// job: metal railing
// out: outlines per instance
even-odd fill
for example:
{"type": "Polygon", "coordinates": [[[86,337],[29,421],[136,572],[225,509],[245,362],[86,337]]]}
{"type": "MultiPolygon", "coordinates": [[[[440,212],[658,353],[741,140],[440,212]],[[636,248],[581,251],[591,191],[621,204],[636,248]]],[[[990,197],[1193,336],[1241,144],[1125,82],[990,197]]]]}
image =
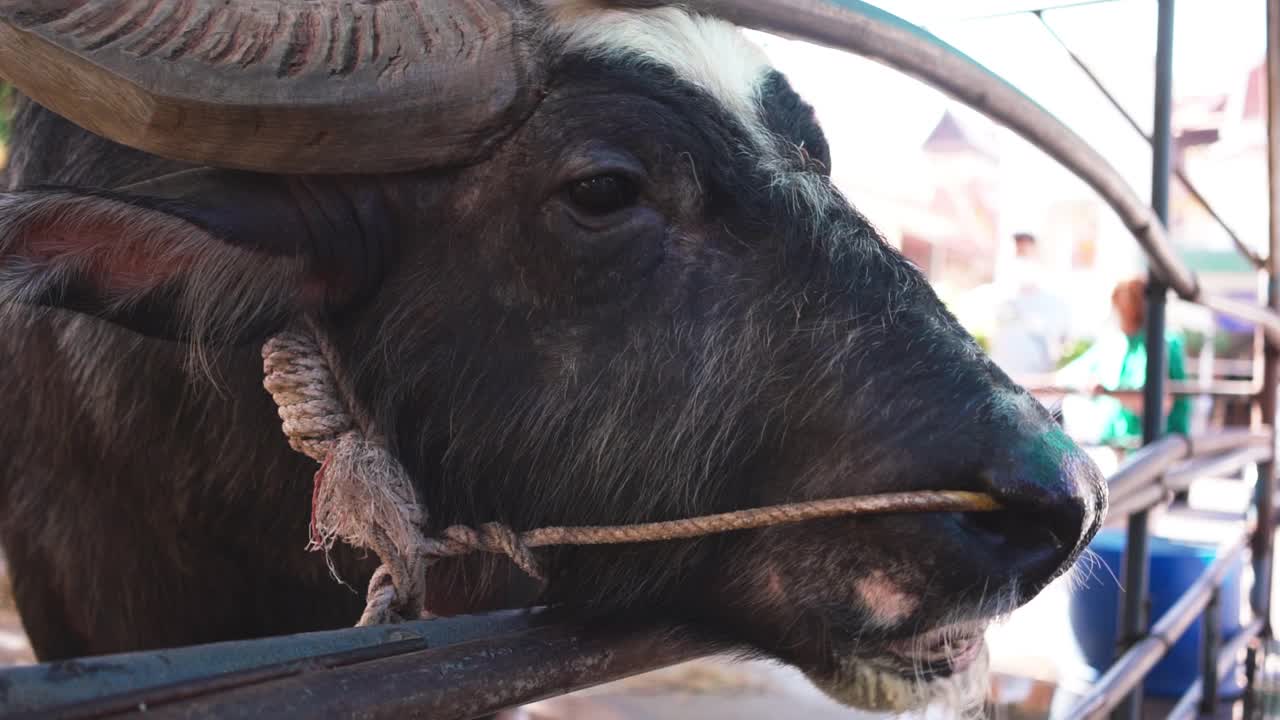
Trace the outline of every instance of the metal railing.
{"type": "Polygon", "coordinates": [[[581,623],[541,609],[204,645],[160,651],[130,653],[24,667],[2,673],[0,700],[6,718],[57,718],[67,720],[116,717],[145,711],[147,717],[241,717],[302,718],[325,717],[467,719],[487,716],[500,710],[711,654],[719,647],[698,629],[676,625],[581,623]]]}
{"type": "MultiPolygon", "coordinates": [[[[1129,522],[1125,631],[1133,634],[1126,650],[1070,715],[1094,718],[1122,705],[1125,717],[1137,712],[1142,679],[1198,616],[1206,616],[1202,679],[1175,708],[1174,717],[1189,717],[1215,703],[1219,681],[1247,648],[1253,668],[1254,638],[1269,638],[1276,467],[1274,461],[1277,380],[1280,376],[1280,292],[1276,272],[1280,249],[1280,203],[1277,92],[1268,95],[1272,224],[1265,264],[1269,282],[1265,306],[1207,295],[1167,239],[1160,210],[1168,189],[1168,59],[1173,0],[1161,0],[1161,89],[1152,141],[1157,157],[1153,206],[1144,203],[1099,152],[1020,91],[924,30],[857,0],[720,0],[706,9],[749,27],[858,54],[883,62],[948,94],[1020,134],[1091,186],[1124,222],[1149,257],[1155,287],[1147,346],[1160,347],[1163,339],[1163,286],[1174,290],[1183,299],[1255,324],[1266,334],[1264,372],[1257,398],[1267,430],[1156,438],[1164,372],[1148,373],[1147,446],[1132,455],[1111,479],[1113,521],[1123,516],[1129,522]],[[1146,599],[1146,513],[1201,475],[1261,461],[1253,514],[1205,572],[1161,618],[1148,628],[1140,610],[1146,599]],[[1255,618],[1224,645],[1213,621],[1219,586],[1229,566],[1250,555],[1256,579],[1251,604],[1255,618]]],[[[346,630],[64,662],[7,671],[0,676],[0,693],[7,707],[35,716],[106,717],[146,709],[149,715],[306,717],[336,713],[372,718],[428,716],[442,720],[469,718],[716,652],[720,645],[692,628],[669,626],[627,627],[558,622],[545,611],[346,630]]],[[[1280,83],[1280,0],[1268,0],[1268,86],[1280,83]]]]}
{"type": "Polygon", "coordinates": [[[1177,434],[1169,435],[1134,452],[1109,479],[1110,498],[1107,522],[1112,523],[1127,519],[1136,513],[1151,509],[1177,493],[1188,490],[1194,480],[1215,473],[1222,473],[1269,459],[1271,454],[1271,433],[1254,430],[1223,430],[1190,437],[1177,434]]]}
{"type": "MultiPolygon", "coordinates": [[[[1218,617],[1204,611],[1216,602],[1222,581],[1245,553],[1254,528],[1247,525],[1245,530],[1219,550],[1216,559],[1204,572],[1125,654],[1117,659],[1084,699],[1073,708],[1070,717],[1089,718],[1102,717],[1125,702],[1155,666],[1169,651],[1198,617],[1204,614],[1207,627],[1218,617]]],[[[1206,677],[1217,679],[1217,645],[1210,641],[1206,646],[1214,659],[1206,677]]],[[[1216,704],[1216,691],[1210,691],[1207,696],[1216,704]]]]}
{"type": "MultiPolygon", "coordinates": [[[[1219,679],[1235,665],[1240,652],[1266,628],[1263,617],[1254,618],[1224,646],[1216,630],[1217,600],[1224,578],[1246,555],[1257,529],[1257,517],[1243,517],[1236,535],[1217,549],[1215,560],[1158,620],[1132,640],[1126,652],[1119,657],[1068,714],[1069,718],[1101,718],[1130,701],[1139,685],[1199,616],[1208,629],[1202,648],[1202,683],[1191,688],[1174,709],[1180,714],[1200,712],[1217,703],[1219,679]]],[[[1195,479],[1225,473],[1272,459],[1271,433],[1254,431],[1220,431],[1194,437],[1168,435],[1133,454],[1107,481],[1113,497],[1107,522],[1125,521],[1170,500],[1176,492],[1187,490],[1195,479]]],[[[1146,562],[1145,545],[1126,544],[1126,568],[1146,562]]],[[[1125,599],[1145,603],[1146,597],[1129,591],[1125,599]]]]}

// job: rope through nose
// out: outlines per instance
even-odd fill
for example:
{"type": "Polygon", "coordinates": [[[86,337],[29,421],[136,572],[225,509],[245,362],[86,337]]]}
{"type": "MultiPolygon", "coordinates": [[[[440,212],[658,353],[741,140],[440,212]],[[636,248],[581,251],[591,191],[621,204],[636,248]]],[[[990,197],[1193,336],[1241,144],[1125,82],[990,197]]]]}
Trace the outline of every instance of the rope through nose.
{"type": "Polygon", "coordinates": [[[554,546],[626,544],[696,538],[729,532],[856,515],[938,512],[987,512],[1001,509],[1001,505],[988,494],[960,491],[918,491],[857,496],[769,506],[676,520],[613,526],[543,527],[518,534],[500,523],[488,523],[476,529],[465,526],[453,526],[445,530],[439,538],[428,539],[427,552],[434,559],[463,556],[477,551],[506,555],[531,577],[542,580],[542,575],[531,552],[533,548],[554,546]]]}
{"type": "Polygon", "coordinates": [[[448,527],[437,537],[427,538],[422,531],[427,519],[408,476],[358,408],[349,389],[338,381],[336,354],[317,325],[309,322],[272,338],[263,346],[264,385],[275,401],[290,446],[322,464],[314,479],[310,549],[329,551],[337,539],[374,551],[382,562],[369,581],[365,609],[358,626],[375,625],[426,616],[425,571],[438,560],[481,552],[505,555],[533,579],[544,579],[532,549],[547,546],[622,544],[689,539],[728,532],[855,515],[937,512],[988,512],[1002,508],[989,494],[960,491],[919,491],[847,497],[769,506],[677,520],[613,526],[545,527],[519,533],[500,523],[448,527]]]}

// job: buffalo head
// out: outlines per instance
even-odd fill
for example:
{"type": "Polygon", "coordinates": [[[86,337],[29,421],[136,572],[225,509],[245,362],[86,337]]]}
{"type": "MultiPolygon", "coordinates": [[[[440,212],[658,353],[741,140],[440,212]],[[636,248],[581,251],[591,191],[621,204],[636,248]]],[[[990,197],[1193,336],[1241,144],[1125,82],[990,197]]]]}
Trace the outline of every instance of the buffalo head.
{"type": "MultiPolygon", "coordinates": [[[[113,140],[188,165],[123,187],[21,187],[0,196],[0,294],[8,300],[71,309],[209,353],[247,351],[300,315],[318,316],[332,332],[349,383],[414,479],[434,527],[499,520],[519,529],[554,524],[622,524],[851,494],[928,489],[981,490],[999,498],[1003,512],[838,519],[685,542],[547,552],[550,582],[528,601],[571,603],[593,613],[658,612],[715,627],[730,640],[796,664],[831,694],[851,704],[903,708],[967,684],[982,672],[982,633],[989,620],[1029,600],[1071,564],[1101,523],[1106,491],[1097,471],[1040,406],[996,368],[938,300],[923,275],[885,241],[830,183],[828,146],[811,110],[736,28],[713,17],[655,3],[507,0],[345,2],[1,0],[0,69],[36,101],[113,140]]],[[[443,563],[433,581],[439,608],[467,609],[479,603],[477,575],[443,563]]]]}

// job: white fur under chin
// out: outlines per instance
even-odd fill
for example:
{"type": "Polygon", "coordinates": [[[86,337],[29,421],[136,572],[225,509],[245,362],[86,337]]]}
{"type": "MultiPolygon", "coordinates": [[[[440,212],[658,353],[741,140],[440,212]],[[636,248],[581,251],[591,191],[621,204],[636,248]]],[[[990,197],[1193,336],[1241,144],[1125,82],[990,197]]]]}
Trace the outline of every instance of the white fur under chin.
{"type": "Polygon", "coordinates": [[[856,658],[848,658],[834,677],[826,678],[809,677],[815,686],[837,702],[847,706],[875,712],[899,714],[921,710],[930,705],[938,705],[953,711],[952,718],[980,718],[988,687],[989,650],[984,645],[977,659],[967,668],[948,677],[925,681],[903,676],[874,667],[856,658]]]}

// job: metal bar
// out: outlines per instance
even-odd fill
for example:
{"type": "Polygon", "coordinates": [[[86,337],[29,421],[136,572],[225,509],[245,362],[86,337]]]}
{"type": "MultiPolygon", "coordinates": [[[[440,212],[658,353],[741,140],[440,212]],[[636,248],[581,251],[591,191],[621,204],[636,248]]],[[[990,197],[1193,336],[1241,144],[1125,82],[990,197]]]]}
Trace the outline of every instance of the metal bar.
{"type": "Polygon", "coordinates": [[[1194,301],[1206,308],[1223,315],[1227,315],[1259,326],[1270,341],[1276,341],[1279,336],[1274,330],[1273,325],[1277,316],[1274,310],[1264,307],[1221,296],[1202,296],[1194,301]]]}
{"type": "MultiPolygon", "coordinates": [[[[1172,150],[1172,49],[1175,0],[1158,0],[1158,13],[1155,93],[1152,149],[1152,210],[1162,227],[1168,228],[1172,150]]],[[[1167,375],[1168,355],[1165,349],[1166,311],[1168,288],[1159,274],[1153,271],[1148,279],[1145,317],[1146,369],[1144,392],[1143,431],[1144,444],[1155,442],[1164,433],[1163,390],[1167,375]]]]}
{"type": "MultiPolygon", "coordinates": [[[[1154,142],[1153,138],[1144,131],[1133,116],[1129,113],[1084,60],[1074,52],[1061,36],[1057,33],[1043,15],[1043,11],[1037,10],[1032,12],[1042,24],[1046,31],[1067,54],[1073,62],[1093,84],[1100,93],[1138,135],[1149,144],[1154,142]]],[[[1255,268],[1262,269],[1266,268],[1266,261],[1244,242],[1216,211],[1181,168],[1174,166],[1173,171],[1174,175],[1188,192],[1209,214],[1230,239],[1236,248],[1255,268]]]]}
{"type": "MultiPolygon", "coordinates": [[[[1280,0],[1267,0],[1267,72],[1268,166],[1270,197],[1269,266],[1267,277],[1267,307],[1273,311],[1280,311],[1280,98],[1275,90],[1280,84],[1280,0]]],[[[1255,615],[1265,620],[1263,639],[1272,637],[1271,616],[1273,553],[1276,528],[1275,496],[1278,466],[1274,457],[1270,462],[1260,465],[1256,496],[1258,529],[1253,544],[1255,583],[1251,596],[1251,605],[1255,615]]],[[[1276,432],[1277,386],[1280,381],[1280,345],[1275,337],[1268,337],[1264,351],[1263,387],[1258,397],[1263,421],[1276,432]]]]}
{"type": "Polygon", "coordinates": [[[1100,153],[1043,108],[1006,81],[925,30],[859,0],[688,0],[689,5],[743,26],[857,54],[881,62],[942,91],[1016,133],[1049,155],[1095,190],[1125,224],[1146,253],[1152,267],[1180,297],[1258,323],[1269,336],[1280,341],[1280,313],[1202,295],[1196,277],[1174,251],[1161,224],[1114,167],[1100,153]]]}
{"type": "Polygon", "coordinates": [[[362,720],[428,718],[435,720],[461,720],[482,717],[516,706],[711,654],[719,646],[687,627],[663,626],[576,625],[539,628],[519,634],[309,672],[204,696],[147,706],[147,718],[276,718],[354,717],[362,720]]]}
{"type": "Polygon", "coordinates": [[[1169,435],[1130,454],[1108,480],[1109,494],[1112,498],[1119,498],[1156,482],[1158,477],[1177,462],[1189,456],[1192,445],[1185,436],[1179,434],[1169,435]]]}
{"type": "Polygon", "coordinates": [[[1220,614],[1220,589],[1215,587],[1211,595],[1202,617],[1201,680],[1202,696],[1199,704],[1201,713],[1211,715],[1215,712],[1219,701],[1219,693],[1218,654],[1221,641],[1220,614]]]}
{"type": "Polygon", "coordinates": [[[1132,494],[1155,485],[1161,486],[1161,476],[1183,460],[1210,457],[1224,452],[1249,448],[1258,449],[1264,456],[1270,454],[1271,438],[1270,431],[1264,432],[1254,429],[1228,429],[1208,432],[1189,437],[1179,434],[1166,435],[1158,440],[1133,452],[1108,479],[1109,493],[1112,508],[1132,494]]]}
{"type": "Polygon", "coordinates": [[[499,612],[486,615],[409,622],[395,625],[357,628],[221,643],[166,650],[118,654],[14,668],[0,672],[0,694],[6,714],[63,708],[79,703],[161,689],[211,678],[271,670],[278,671],[292,663],[378,648],[395,643],[416,642],[423,647],[436,648],[541,627],[553,620],[544,610],[499,612]]]}
{"type": "Polygon", "coordinates": [[[1105,523],[1109,527],[1114,527],[1122,523],[1126,523],[1134,514],[1147,511],[1157,506],[1170,502],[1173,498],[1173,493],[1160,482],[1140,489],[1119,499],[1109,501],[1105,523]]]}
{"type": "MultiPolygon", "coordinates": [[[[1255,684],[1257,676],[1259,647],[1260,643],[1254,642],[1248,646],[1245,663],[1246,687],[1243,705],[1243,717],[1250,719],[1257,717],[1256,707],[1255,684]]],[[[1260,618],[1254,622],[1262,622],[1260,618]]]]}
{"type": "Polygon", "coordinates": [[[1246,550],[1253,528],[1250,523],[1230,544],[1222,546],[1215,560],[1179,598],[1152,627],[1149,635],[1136,644],[1115,662],[1068,715],[1073,718],[1100,718],[1113,709],[1119,707],[1167,652],[1208,604],[1210,594],[1214,592],[1228,572],[1246,550]]]}
{"type": "Polygon", "coordinates": [[[1269,448],[1246,447],[1238,450],[1226,452],[1215,456],[1200,458],[1183,464],[1167,473],[1163,478],[1162,485],[1168,490],[1175,493],[1186,491],[1194,481],[1201,478],[1234,471],[1246,466],[1268,460],[1271,455],[1269,448]]]}
{"type": "MultiPolygon", "coordinates": [[[[1260,618],[1256,618],[1239,630],[1230,641],[1224,644],[1218,655],[1216,671],[1220,683],[1238,665],[1240,652],[1247,649],[1251,658],[1253,654],[1252,644],[1263,629],[1263,623],[1260,618]]],[[[1192,684],[1167,716],[1167,720],[1189,720],[1197,716],[1197,709],[1202,697],[1202,684],[1192,684]]],[[[1249,666],[1251,661],[1246,657],[1245,666],[1246,675],[1250,673],[1249,666]]],[[[1253,716],[1246,712],[1244,717],[1249,718],[1253,716]]]]}
{"type": "MultiPolygon", "coordinates": [[[[1127,522],[1126,544],[1122,571],[1125,583],[1122,592],[1122,601],[1116,641],[1118,650],[1124,652],[1138,645],[1146,635],[1147,615],[1147,600],[1149,589],[1149,510],[1139,510],[1130,515],[1127,522]]],[[[1135,681],[1129,694],[1121,700],[1113,716],[1114,720],[1136,720],[1140,719],[1142,700],[1142,687],[1135,681]]],[[[1149,668],[1144,668],[1141,673],[1145,675],[1149,668]]]]}
{"type": "MultiPolygon", "coordinates": [[[[1202,385],[1193,381],[1167,381],[1165,390],[1168,395],[1177,396],[1212,396],[1235,397],[1255,397],[1261,388],[1261,378],[1257,380],[1219,380],[1202,385]]],[[[1085,391],[1079,388],[1029,382],[1024,382],[1016,378],[1012,379],[1033,395],[1045,396],[1068,395],[1080,394],[1085,391]]],[[[1122,389],[1118,390],[1104,390],[1101,394],[1120,398],[1142,394],[1140,389],[1122,389]]]]}
{"type": "Polygon", "coordinates": [[[1245,447],[1240,449],[1221,453],[1214,456],[1199,458],[1183,464],[1161,476],[1155,476],[1150,484],[1132,489],[1123,495],[1113,496],[1109,503],[1106,522],[1108,527],[1112,527],[1134,514],[1168,502],[1176,493],[1186,491],[1195,480],[1217,473],[1229,472],[1271,457],[1270,449],[1263,447],[1245,447]]]}
{"type": "MultiPolygon", "coordinates": [[[[1169,187],[1172,147],[1172,56],[1174,0],[1159,0],[1158,9],[1152,173],[1152,210],[1161,226],[1167,228],[1169,213],[1169,187]]],[[[1143,400],[1143,443],[1149,444],[1159,440],[1164,430],[1163,402],[1168,360],[1165,344],[1166,305],[1168,289],[1158,272],[1152,270],[1148,278],[1145,317],[1146,369],[1143,400]]],[[[1149,590],[1149,511],[1141,510],[1129,516],[1123,568],[1125,583],[1118,627],[1117,645],[1124,650],[1144,635],[1147,628],[1147,606],[1149,590]]],[[[1130,691],[1113,714],[1114,720],[1140,720],[1142,713],[1143,689],[1140,683],[1134,683],[1130,691]]]]}
{"type": "Polygon", "coordinates": [[[1259,428],[1235,428],[1218,430],[1194,435],[1189,438],[1190,448],[1187,458],[1199,458],[1229,450],[1234,450],[1248,447],[1265,449],[1270,451],[1272,447],[1272,437],[1269,426],[1259,428]]]}
{"type": "MultiPolygon", "coordinates": [[[[1156,95],[1154,113],[1152,208],[1159,222],[1167,228],[1172,137],[1171,133],[1172,41],[1173,0],[1159,0],[1156,70],[1156,95]]],[[[1167,357],[1165,346],[1165,315],[1167,288],[1156,272],[1151,272],[1148,279],[1145,319],[1147,356],[1143,400],[1143,442],[1149,444],[1158,440],[1164,428],[1163,404],[1167,357]]],[[[1147,604],[1149,588],[1149,511],[1141,510],[1129,516],[1124,561],[1125,584],[1118,628],[1118,647],[1126,649],[1144,635],[1147,627],[1147,604]]],[[[1141,685],[1136,683],[1113,715],[1116,720],[1138,720],[1141,716],[1143,694],[1141,685]]]]}
{"type": "MultiPolygon", "coordinates": [[[[194,679],[169,685],[102,697],[57,708],[56,715],[59,720],[77,720],[107,717],[128,713],[141,709],[206,696],[214,693],[267,682],[320,670],[329,669],[421,651],[428,648],[422,639],[410,639],[314,657],[310,657],[274,665],[194,679]]],[[[13,720],[42,717],[47,711],[18,712],[13,720]]]]}

